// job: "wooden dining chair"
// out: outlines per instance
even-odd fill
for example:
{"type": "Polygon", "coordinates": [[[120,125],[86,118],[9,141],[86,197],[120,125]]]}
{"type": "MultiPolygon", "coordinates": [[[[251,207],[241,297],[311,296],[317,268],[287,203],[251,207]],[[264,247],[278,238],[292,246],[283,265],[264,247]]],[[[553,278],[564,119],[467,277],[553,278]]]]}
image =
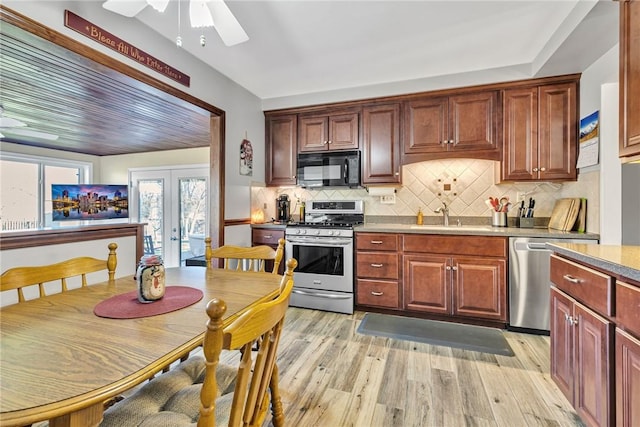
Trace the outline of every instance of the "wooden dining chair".
{"type": "Polygon", "coordinates": [[[80,276],[82,288],[87,286],[87,274],[107,269],[109,280],[114,280],[117,265],[116,243],[108,243],[109,254],[106,260],[89,257],[77,257],[53,264],[45,265],[16,267],[6,270],[0,277],[0,292],[12,290],[17,290],[18,298],[18,303],[25,301],[24,289],[37,285],[40,299],[46,295],[45,284],[51,282],[60,282],[60,292],[67,292],[67,279],[80,276]]]}
{"type": "Polygon", "coordinates": [[[273,266],[272,273],[277,274],[279,266],[284,255],[284,247],[286,242],[284,238],[279,239],[277,249],[264,245],[249,247],[245,247],[230,245],[224,245],[214,249],[211,248],[211,238],[207,237],[205,240],[205,258],[207,267],[211,267],[215,258],[223,260],[223,265],[225,269],[231,269],[241,271],[265,271],[266,267],[267,261],[273,261],[273,266]]]}
{"type": "Polygon", "coordinates": [[[196,420],[199,427],[220,425],[239,426],[261,426],[271,405],[274,426],[284,426],[284,415],[278,385],[278,372],[276,364],[276,354],[293,285],[293,271],[297,265],[296,259],[288,259],[286,271],[281,282],[282,291],[277,298],[254,306],[225,328],[222,327],[226,306],[224,301],[214,298],[207,305],[206,311],[209,317],[206,328],[203,344],[204,359],[199,356],[192,357],[168,372],[157,377],[147,383],[130,396],[112,406],[105,411],[101,427],[117,427],[133,425],[150,425],[191,426],[196,420]],[[218,363],[223,350],[241,350],[241,360],[236,368],[218,363]],[[257,352],[251,351],[253,343],[260,339],[262,343],[257,352]]]}

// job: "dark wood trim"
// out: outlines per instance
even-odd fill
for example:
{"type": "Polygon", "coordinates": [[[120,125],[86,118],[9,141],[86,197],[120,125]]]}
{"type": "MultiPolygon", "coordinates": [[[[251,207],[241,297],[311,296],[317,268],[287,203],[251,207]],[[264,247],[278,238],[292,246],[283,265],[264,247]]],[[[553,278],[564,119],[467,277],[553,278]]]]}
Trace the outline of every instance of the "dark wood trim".
{"type": "Polygon", "coordinates": [[[272,110],[266,110],[265,113],[292,114],[303,114],[324,111],[335,108],[340,108],[338,109],[361,107],[365,105],[370,106],[375,104],[400,103],[404,101],[409,101],[427,96],[441,96],[458,95],[467,93],[519,88],[550,84],[579,81],[581,73],[515,81],[453,88],[384,97],[369,98],[360,100],[326,104],[313,105],[272,110]]]}
{"type": "Polygon", "coordinates": [[[224,226],[233,226],[251,224],[251,219],[249,218],[246,218],[242,219],[230,219],[224,220],[224,226]]]}
{"type": "Polygon", "coordinates": [[[136,262],[142,257],[144,249],[143,244],[144,241],[143,236],[145,223],[125,223],[121,224],[116,224],[94,225],[51,229],[33,230],[0,233],[0,251],[6,250],[36,247],[102,239],[117,238],[132,236],[136,236],[136,262]]]}
{"type": "MultiPolygon", "coordinates": [[[[213,242],[218,242],[220,246],[224,241],[224,219],[225,166],[224,162],[225,154],[225,111],[214,106],[142,72],[90,47],[85,45],[74,39],[41,24],[7,7],[0,4],[0,21],[6,22],[49,41],[136,80],[142,85],[157,89],[158,96],[165,97],[173,96],[211,113],[210,177],[211,223],[210,235],[213,242]],[[217,202],[217,210],[213,205],[217,202]],[[217,181],[218,185],[214,185],[217,181]]],[[[142,249],[142,237],[139,244],[142,249]]]]}

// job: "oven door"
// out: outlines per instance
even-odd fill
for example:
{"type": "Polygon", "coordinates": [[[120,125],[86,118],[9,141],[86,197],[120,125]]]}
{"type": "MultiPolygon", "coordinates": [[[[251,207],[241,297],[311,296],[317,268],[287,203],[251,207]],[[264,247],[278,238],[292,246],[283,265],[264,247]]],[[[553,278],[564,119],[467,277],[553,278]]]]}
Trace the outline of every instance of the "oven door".
{"type": "Polygon", "coordinates": [[[286,251],[286,258],[294,257],[299,263],[294,273],[294,287],[330,291],[353,293],[353,238],[331,237],[297,236],[287,236],[286,251]]]}

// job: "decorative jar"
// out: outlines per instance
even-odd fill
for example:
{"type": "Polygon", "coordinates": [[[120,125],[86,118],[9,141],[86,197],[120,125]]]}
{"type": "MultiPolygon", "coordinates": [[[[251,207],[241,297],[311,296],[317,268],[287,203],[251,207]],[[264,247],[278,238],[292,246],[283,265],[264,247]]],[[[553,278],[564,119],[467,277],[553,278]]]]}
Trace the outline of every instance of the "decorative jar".
{"type": "Polygon", "coordinates": [[[150,303],[163,298],[165,291],[165,271],[162,258],[156,255],[146,255],[141,258],[139,263],[136,276],[138,284],[138,300],[142,303],[150,303]]]}

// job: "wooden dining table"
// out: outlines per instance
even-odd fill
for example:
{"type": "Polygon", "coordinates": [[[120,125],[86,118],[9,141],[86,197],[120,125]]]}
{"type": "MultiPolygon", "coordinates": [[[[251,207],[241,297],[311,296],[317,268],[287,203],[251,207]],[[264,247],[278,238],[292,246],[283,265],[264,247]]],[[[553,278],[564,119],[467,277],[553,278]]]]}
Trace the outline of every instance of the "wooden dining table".
{"type": "Polygon", "coordinates": [[[191,266],[165,269],[166,286],[185,286],[201,289],[204,298],[194,304],[172,312],[149,317],[122,319],[100,317],[94,314],[94,306],[111,297],[136,290],[136,282],[132,276],[124,277],[0,308],[0,426],[22,426],[48,419],[50,427],[65,426],[94,426],[101,421],[105,401],[117,396],[155,375],[161,369],[201,345],[208,317],[205,310],[207,302],[216,296],[227,304],[225,326],[252,306],[277,296],[282,276],[269,273],[228,271],[222,269],[191,266]]]}

